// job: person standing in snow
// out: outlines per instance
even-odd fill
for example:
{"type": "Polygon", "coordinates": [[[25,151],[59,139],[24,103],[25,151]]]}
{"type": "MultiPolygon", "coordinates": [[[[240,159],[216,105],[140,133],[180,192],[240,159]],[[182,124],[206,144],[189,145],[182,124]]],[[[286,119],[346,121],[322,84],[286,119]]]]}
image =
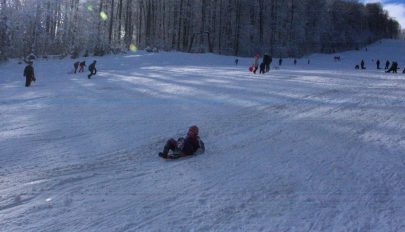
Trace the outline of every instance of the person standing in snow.
{"type": "MultiPolygon", "coordinates": [[[[79,68],[80,62],[78,61],[74,63],[74,71],[75,75],[77,72],[78,66],[79,68]]],[[[79,70],[79,72],[80,72],[80,71],[79,70]]]]}
{"type": "Polygon", "coordinates": [[[281,58],[279,58],[279,66],[282,66],[283,59],[281,58]]]}
{"type": "Polygon", "coordinates": [[[200,153],[204,153],[205,149],[205,145],[199,136],[199,128],[194,125],[189,128],[186,138],[181,137],[177,141],[172,138],[167,141],[162,152],[159,153],[159,157],[166,159],[175,159],[200,153]],[[171,155],[168,151],[172,151],[171,155]]]}
{"type": "Polygon", "coordinates": [[[238,64],[239,60],[237,59],[235,59],[235,65],[238,66],[238,64]]]}
{"type": "Polygon", "coordinates": [[[90,63],[88,70],[89,68],[90,74],[88,75],[88,79],[91,79],[91,76],[96,75],[97,71],[95,65],[96,67],[96,61],[95,59],[91,65],[90,63]]]}
{"type": "Polygon", "coordinates": [[[85,61],[81,61],[83,62],[80,62],[80,66],[79,73],[82,72],[84,72],[84,67],[86,66],[85,61]]]}
{"type": "Polygon", "coordinates": [[[379,58],[376,62],[377,68],[379,71],[380,67],[380,62],[379,58]]]}
{"type": "Polygon", "coordinates": [[[385,70],[389,69],[390,63],[390,61],[388,60],[386,61],[385,70]]]}
{"type": "Polygon", "coordinates": [[[297,63],[297,59],[294,59],[294,65],[298,64],[297,63]]]}
{"type": "Polygon", "coordinates": [[[265,66],[265,72],[269,72],[270,70],[270,66],[272,62],[272,57],[270,55],[266,54],[265,54],[263,58],[263,62],[265,66]]]}
{"type": "Polygon", "coordinates": [[[266,65],[263,61],[260,65],[260,74],[265,74],[266,70],[266,65]]]}
{"type": "Polygon", "coordinates": [[[364,60],[361,60],[361,61],[360,65],[361,69],[366,69],[364,60]]]}
{"type": "Polygon", "coordinates": [[[256,74],[256,70],[257,71],[259,67],[259,63],[260,55],[258,54],[256,54],[255,59],[254,65],[254,69],[253,73],[256,74]]]}
{"type": "Polygon", "coordinates": [[[31,86],[32,81],[36,81],[35,75],[34,73],[33,62],[31,61],[29,61],[27,66],[25,67],[24,71],[24,75],[26,78],[26,82],[25,86],[27,87],[31,86]]]}

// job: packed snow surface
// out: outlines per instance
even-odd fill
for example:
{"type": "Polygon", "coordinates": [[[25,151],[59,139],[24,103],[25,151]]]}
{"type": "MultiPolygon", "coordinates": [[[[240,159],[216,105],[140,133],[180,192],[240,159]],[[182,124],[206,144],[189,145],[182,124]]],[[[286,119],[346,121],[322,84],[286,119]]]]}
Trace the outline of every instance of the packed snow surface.
{"type": "MultiPolygon", "coordinates": [[[[300,59],[295,67],[289,58],[278,69],[278,59],[274,58],[271,72],[264,75],[254,75],[247,70],[254,58],[240,58],[239,66],[235,66],[233,57],[208,54],[160,53],[155,54],[142,52],[97,58],[98,74],[89,80],[86,73],[72,75],[73,59],[41,59],[34,62],[37,79],[32,88],[25,88],[22,73],[24,66],[13,60],[0,66],[0,231],[405,231],[405,74],[387,74],[375,68],[376,58],[384,65],[387,59],[396,60],[403,69],[405,62],[405,41],[386,40],[361,50],[329,55],[319,54],[300,59]],[[167,138],[183,136],[192,124],[198,125],[207,149],[205,154],[173,161],[162,160],[158,156],[167,138]],[[367,70],[353,70],[362,58],[366,61],[367,70]],[[333,62],[336,55],[342,56],[342,62],[333,62]]],[[[96,58],[87,58],[87,65],[96,58]]]]}

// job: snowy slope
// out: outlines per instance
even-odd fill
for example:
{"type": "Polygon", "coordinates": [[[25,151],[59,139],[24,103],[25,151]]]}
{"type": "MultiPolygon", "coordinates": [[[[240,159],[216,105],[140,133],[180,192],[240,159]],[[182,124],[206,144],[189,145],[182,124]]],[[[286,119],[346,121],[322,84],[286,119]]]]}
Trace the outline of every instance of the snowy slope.
{"type": "Polygon", "coordinates": [[[295,67],[290,60],[285,60],[283,67],[263,76],[249,74],[246,69],[253,59],[240,58],[240,65],[235,68],[232,57],[202,54],[167,53],[151,54],[140,52],[133,54],[97,58],[99,74],[89,81],[85,74],[70,75],[72,60],[41,60],[34,63],[38,80],[32,88],[26,89],[21,75],[23,66],[14,61],[0,66],[0,231],[405,231],[405,74],[386,74],[370,65],[373,58],[397,60],[402,68],[405,63],[405,42],[388,40],[368,47],[368,51],[342,52],[343,62],[333,63],[333,55],[313,55],[309,66],[303,58],[295,67]],[[174,161],[160,160],[157,156],[167,138],[182,136],[191,124],[198,124],[207,148],[206,154],[174,161]],[[352,69],[364,57],[368,70],[360,71],[352,69]]]}

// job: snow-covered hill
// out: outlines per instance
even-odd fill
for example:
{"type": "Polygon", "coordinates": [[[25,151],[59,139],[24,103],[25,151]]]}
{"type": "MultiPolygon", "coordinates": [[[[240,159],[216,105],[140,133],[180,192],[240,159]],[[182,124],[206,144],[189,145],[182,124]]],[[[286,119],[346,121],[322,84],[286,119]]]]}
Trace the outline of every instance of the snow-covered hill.
{"type": "Polygon", "coordinates": [[[85,74],[71,75],[72,60],[41,60],[34,63],[38,80],[31,89],[23,87],[22,66],[13,61],[0,66],[0,231],[405,231],[405,74],[386,74],[381,70],[376,70],[371,59],[396,60],[403,69],[405,62],[405,42],[388,40],[368,47],[368,51],[363,50],[341,53],[342,62],[333,62],[333,55],[312,55],[309,66],[306,59],[301,59],[295,67],[290,60],[285,60],[282,67],[264,75],[253,75],[246,70],[253,59],[240,58],[239,67],[234,66],[234,57],[205,54],[166,53],[152,54],[140,52],[126,55],[97,58],[99,74],[89,81],[85,74]],[[160,160],[157,155],[167,138],[182,136],[191,124],[197,124],[207,148],[206,154],[175,161],[160,160]],[[363,72],[352,68],[364,58],[368,69],[363,72]]]}

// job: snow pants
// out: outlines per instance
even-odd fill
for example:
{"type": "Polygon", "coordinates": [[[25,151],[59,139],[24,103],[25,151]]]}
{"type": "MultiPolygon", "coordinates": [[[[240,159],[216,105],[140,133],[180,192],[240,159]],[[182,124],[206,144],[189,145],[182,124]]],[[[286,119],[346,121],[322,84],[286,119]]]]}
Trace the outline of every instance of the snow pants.
{"type": "Polygon", "coordinates": [[[162,153],[167,156],[169,153],[170,150],[171,152],[172,150],[173,154],[182,156],[183,154],[183,153],[179,147],[179,146],[184,140],[184,138],[179,138],[177,141],[172,138],[167,141],[165,145],[162,153]]]}
{"type": "Polygon", "coordinates": [[[77,70],[79,66],[78,64],[74,64],[74,72],[76,75],[77,71],[77,70]]]}
{"type": "Polygon", "coordinates": [[[26,81],[25,86],[27,87],[31,86],[32,81],[35,81],[36,80],[34,76],[28,75],[26,77],[26,81]]]}
{"type": "Polygon", "coordinates": [[[266,73],[270,71],[270,64],[266,64],[265,67],[265,71],[266,73]]]}
{"type": "Polygon", "coordinates": [[[90,70],[90,74],[88,75],[88,79],[92,78],[91,77],[91,76],[96,75],[97,72],[96,69],[92,69],[94,70],[90,70]]]}

